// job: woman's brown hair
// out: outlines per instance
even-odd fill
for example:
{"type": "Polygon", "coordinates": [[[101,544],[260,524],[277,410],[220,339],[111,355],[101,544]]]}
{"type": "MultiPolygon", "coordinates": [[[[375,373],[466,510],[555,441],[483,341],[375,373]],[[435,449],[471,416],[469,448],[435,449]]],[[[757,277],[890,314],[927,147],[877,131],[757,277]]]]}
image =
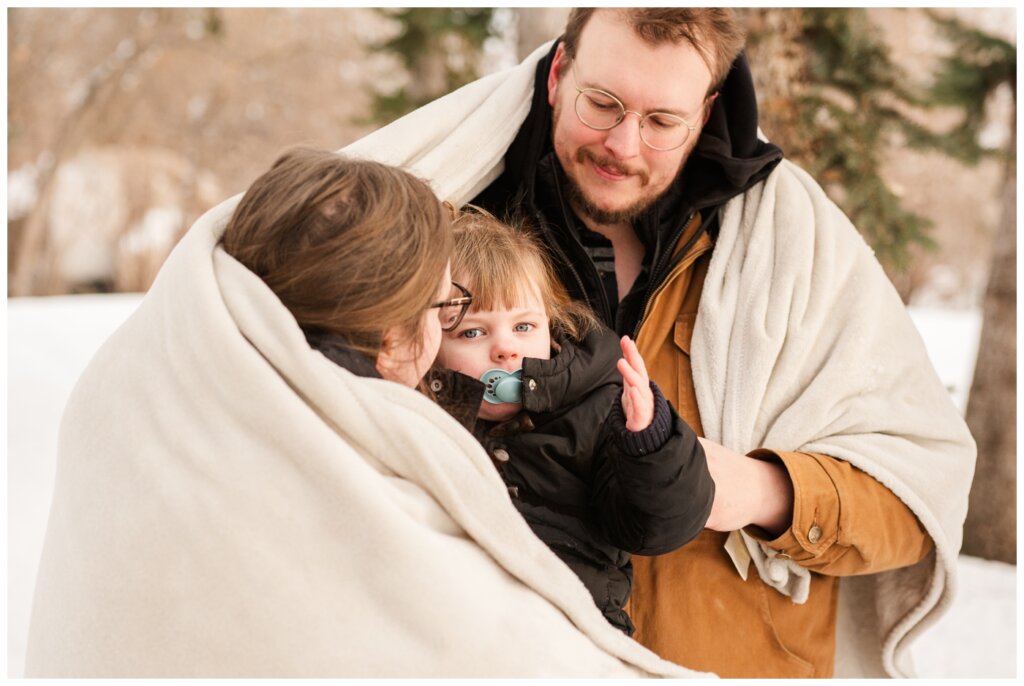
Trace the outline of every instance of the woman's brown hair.
{"type": "Polygon", "coordinates": [[[329,151],[298,148],[288,151],[248,189],[231,218],[221,239],[224,249],[263,280],[291,312],[305,332],[333,334],[342,337],[349,347],[376,361],[386,330],[405,331],[417,352],[423,337],[424,313],[434,301],[454,244],[449,216],[427,184],[401,169],[370,161],[351,159],[329,151]]]}
{"type": "Polygon", "coordinates": [[[542,245],[525,224],[519,221],[502,222],[484,210],[468,204],[454,219],[455,246],[452,257],[452,278],[473,293],[472,311],[485,311],[513,308],[520,304],[534,284],[537,288],[551,325],[551,333],[579,341],[598,326],[597,319],[585,304],[572,300],[558,279],[542,245]]]}

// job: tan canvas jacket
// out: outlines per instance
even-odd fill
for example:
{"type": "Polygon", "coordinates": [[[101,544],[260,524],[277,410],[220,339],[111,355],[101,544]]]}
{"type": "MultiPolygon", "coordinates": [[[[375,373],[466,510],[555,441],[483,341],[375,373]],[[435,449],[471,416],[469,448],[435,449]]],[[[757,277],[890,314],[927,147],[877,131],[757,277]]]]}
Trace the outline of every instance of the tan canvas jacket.
{"type": "MultiPolygon", "coordinates": [[[[839,577],[870,573],[912,564],[923,558],[933,545],[913,513],[891,492],[867,474],[842,461],[820,454],[775,451],[769,446],[750,454],[761,459],[781,460],[795,485],[792,527],[773,540],[763,539],[764,532],[754,529],[746,531],[813,571],[808,601],[799,605],[762,582],[752,565],[744,582],[724,547],[728,533],[706,530],[689,544],[671,554],[655,557],[634,556],[634,587],[628,610],[637,628],[635,639],[665,658],[694,669],[714,672],[723,677],[828,677],[833,674],[839,577]]],[[[651,375],[684,420],[703,436],[688,354],[694,323],[711,253],[712,241],[704,233],[652,298],[637,340],[651,375]]],[[[692,221],[678,244],[682,247],[699,227],[700,215],[692,221]]]]}

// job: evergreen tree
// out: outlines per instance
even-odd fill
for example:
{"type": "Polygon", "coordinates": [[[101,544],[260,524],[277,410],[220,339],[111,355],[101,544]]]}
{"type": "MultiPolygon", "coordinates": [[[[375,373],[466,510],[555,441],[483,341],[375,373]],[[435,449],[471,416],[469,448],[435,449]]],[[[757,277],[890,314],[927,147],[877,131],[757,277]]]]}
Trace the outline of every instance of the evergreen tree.
{"type": "Polygon", "coordinates": [[[1013,145],[999,150],[986,150],[979,143],[979,136],[987,120],[989,99],[996,90],[1008,86],[1016,103],[1016,46],[1006,41],[967,25],[955,17],[946,17],[930,9],[927,14],[952,45],[951,53],[942,60],[933,85],[927,89],[920,99],[930,106],[951,106],[960,110],[963,116],[962,121],[953,130],[937,135],[920,129],[911,142],[919,146],[935,148],[970,165],[987,155],[997,155],[1009,160],[1015,153],[1013,145]]]}
{"type": "Polygon", "coordinates": [[[896,135],[925,142],[927,133],[908,120],[901,111],[922,101],[904,85],[909,81],[891,59],[889,51],[864,9],[796,9],[749,10],[751,31],[748,45],[761,99],[762,121],[770,138],[779,144],[789,157],[815,177],[865,237],[885,266],[898,271],[907,267],[913,245],[931,247],[930,220],[906,209],[881,175],[882,161],[896,135]],[[777,71],[785,64],[784,74],[758,79],[758,70],[777,71]],[[789,39],[775,40],[780,31],[789,39]]]}
{"type": "Polygon", "coordinates": [[[402,8],[377,10],[399,24],[399,31],[395,36],[381,43],[370,46],[370,50],[393,53],[401,60],[409,75],[409,84],[391,93],[375,93],[371,118],[378,123],[387,123],[435,99],[478,78],[477,64],[484,42],[491,34],[492,8],[402,8]]]}

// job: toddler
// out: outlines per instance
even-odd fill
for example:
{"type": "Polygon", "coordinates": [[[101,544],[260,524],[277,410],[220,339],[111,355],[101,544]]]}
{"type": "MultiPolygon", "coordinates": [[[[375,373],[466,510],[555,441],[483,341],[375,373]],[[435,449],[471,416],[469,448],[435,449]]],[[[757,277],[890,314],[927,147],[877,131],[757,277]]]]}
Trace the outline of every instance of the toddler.
{"type": "Polygon", "coordinates": [[[694,538],[705,526],[715,490],[695,433],[681,420],[649,377],[634,342],[603,327],[584,304],[572,301],[555,276],[539,243],[527,231],[509,226],[474,208],[456,218],[452,278],[473,293],[473,305],[454,329],[445,332],[437,361],[449,371],[435,374],[432,386],[440,403],[473,432],[486,449],[505,482],[514,503],[535,533],[579,576],[610,623],[631,635],[634,628],[624,609],[632,586],[631,553],[655,555],[672,551],[694,538]],[[699,500],[688,496],[694,480],[704,483],[699,500]]]}

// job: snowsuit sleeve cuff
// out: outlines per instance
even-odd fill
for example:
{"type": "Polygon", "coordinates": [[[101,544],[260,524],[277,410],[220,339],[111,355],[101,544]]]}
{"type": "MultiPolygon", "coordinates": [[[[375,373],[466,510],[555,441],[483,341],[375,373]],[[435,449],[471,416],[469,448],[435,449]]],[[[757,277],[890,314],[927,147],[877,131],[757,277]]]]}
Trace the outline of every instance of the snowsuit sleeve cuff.
{"type": "Polygon", "coordinates": [[[642,456],[655,452],[663,447],[670,437],[672,429],[672,415],[666,399],[656,384],[651,380],[650,385],[654,398],[655,411],[653,420],[647,428],[638,432],[629,431],[625,426],[626,421],[620,397],[618,401],[613,404],[610,416],[610,420],[618,442],[623,451],[627,454],[634,457],[642,456]]]}

